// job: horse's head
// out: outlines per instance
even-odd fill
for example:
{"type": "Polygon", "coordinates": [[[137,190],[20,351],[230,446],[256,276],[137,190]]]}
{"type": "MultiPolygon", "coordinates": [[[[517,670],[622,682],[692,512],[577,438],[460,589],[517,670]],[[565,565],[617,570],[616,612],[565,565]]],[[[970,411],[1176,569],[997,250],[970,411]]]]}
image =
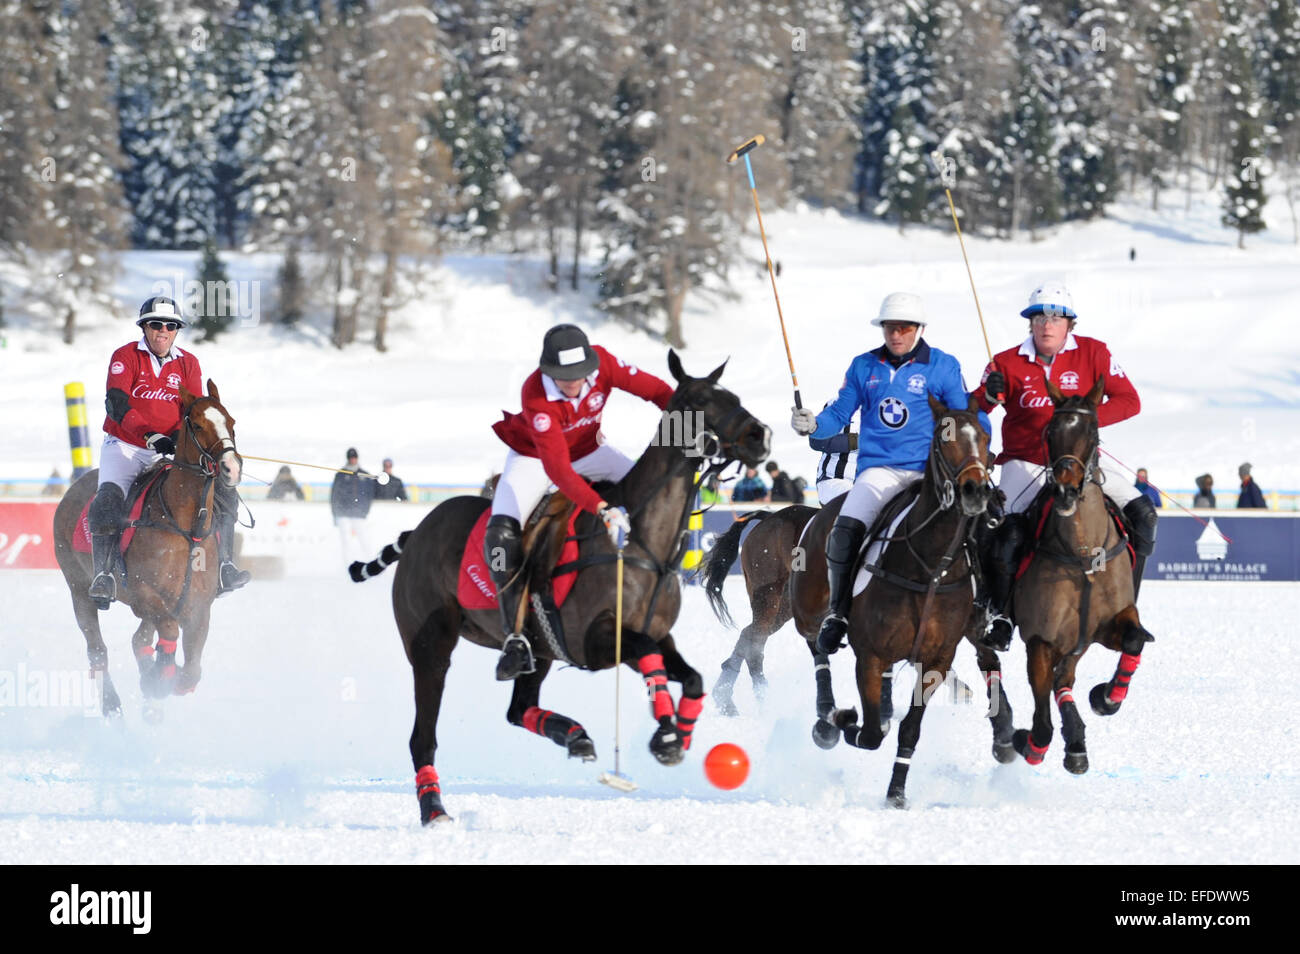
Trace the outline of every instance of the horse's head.
{"type": "Polygon", "coordinates": [[[242,459],[236,450],[233,419],[221,403],[218,389],[210,378],[207,382],[208,396],[193,395],[182,386],[180,391],[182,415],[182,426],[177,444],[176,459],[182,463],[192,465],[212,477],[219,476],[228,487],[238,486],[241,478],[242,459]]]}
{"type": "Polygon", "coordinates": [[[672,433],[675,416],[686,453],[693,458],[719,458],[739,460],[748,466],[758,466],[770,453],[771,430],[744,408],[735,394],[717,384],[726,365],[725,361],[705,377],[695,378],[686,374],[675,351],[670,349],[668,359],[669,369],[678,385],[665,415],[661,430],[672,433]]]}
{"type": "Polygon", "coordinates": [[[993,489],[987,465],[989,437],[979,421],[977,399],[972,395],[966,410],[949,408],[931,394],[929,402],[934,422],[934,427],[928,471],[934,483],[935,490],[944,508],[958,502],[965,516],[975,516],[985,511],[993,489]]]}
{"type": "Polygon", "coordinates": [[[1056,408],[1044,431],[1044,437],[1049,465],[1049,478],[1053,487],[1056,511],[1061,516],[1072,515],[1088,482],[1093,479],[1096,468],[1099,443],[1099,427],[1096,409],[1101,402],[1104,389],[1104,379],[1099,377],[1087,395],[1066,397],[1050,379],[1046,382],[1047,392],[1056,408]]]}

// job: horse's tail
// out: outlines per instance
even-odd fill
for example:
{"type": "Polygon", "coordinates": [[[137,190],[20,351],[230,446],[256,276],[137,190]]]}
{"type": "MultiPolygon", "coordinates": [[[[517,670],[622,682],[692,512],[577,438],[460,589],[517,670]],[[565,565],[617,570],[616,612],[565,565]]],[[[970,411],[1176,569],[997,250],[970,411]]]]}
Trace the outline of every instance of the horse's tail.
{"type": "Polygon", "coordinates": [[[352,580],[359,583],[380,574],[390,565],[398,561],[402,551],[412,531],[402,532],[394,543],[386,545],[377,558],[367,563],[360,561],[353,561],[349,567],[349,574],[352,580]]]}
{"type": "Polygon", "coordinates": [[[734,628],[735,624],[727,607],[723,595],[723,584],[740,550],[740,539],[748,522],[761,520],[770,515],[770,511],[763,510],[754,512],[736,520],[730,528],[717,540],[701,570],[708,602],[718,620],[728,627],[734,628]]]}

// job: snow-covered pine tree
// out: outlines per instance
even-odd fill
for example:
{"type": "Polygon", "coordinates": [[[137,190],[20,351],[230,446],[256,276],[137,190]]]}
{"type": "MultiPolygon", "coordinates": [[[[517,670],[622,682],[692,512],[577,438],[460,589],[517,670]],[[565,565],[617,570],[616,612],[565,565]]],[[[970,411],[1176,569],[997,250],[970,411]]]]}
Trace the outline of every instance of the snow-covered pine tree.
{"type": "Polygon", "coordinates": [[[228,295],[229,277],[224,263],[219,256],[214,238],[210,238],[203,246],[199,267],[198,281],[201,293],[197,301],[187,302],[193,316],[193,328],[200,334],[199,341],[211,341],[227,330],[235,317],[235,304],[228,295]]]}
{"type": "Polygon", "coordinates": [[[1238,231],[1238,248],[1244,248],[1245,235],[1261,231],[1265,228],[1262,211],[1267,199],[1263,186],[1266,149],[1265,121],[1267,108],[1259,92],[1253,64],[1255,24],[1244,3],[1234,0],[1221,0],[1223,31],[1219,41],[1225,78],[1224,91],[1227,127],[1227,163],[1224,176],[1223,224],[1238,231]]]}
{"type": "Polygon", "coordinates": [[[1062,26],[1058,56],[1060,89],[1055,135],[1058,141],[1057,175],[1060,183],[1061,218],[1068,220],[1092,218],[1103,214],[1106,204],[1113,199],[1117,183],[1117,144],[1111,126],[1116,98],[1117,63],[1126,52],[1120,47],[1127,29],[1127,10],[1116,0],[1053,0],[1057,5],[1054,15],[1062,26]]]}

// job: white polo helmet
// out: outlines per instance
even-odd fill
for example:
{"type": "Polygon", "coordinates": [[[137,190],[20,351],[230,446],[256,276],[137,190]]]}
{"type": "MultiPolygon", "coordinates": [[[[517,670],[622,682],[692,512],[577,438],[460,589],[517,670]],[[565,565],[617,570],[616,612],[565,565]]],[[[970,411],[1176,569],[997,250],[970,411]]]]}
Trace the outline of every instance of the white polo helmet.
{"type": "Polygon", "coordinates": [[[885,297],[881,304],[879,314],[869,322],[874,326],[880,326],[886,321],[908,322],[923,325],[928,323],[921,295],[907,292],[896,292],[885,297]]]}
{"type": "Polygon", "coordinates": [[[1039,314],[1045,314],[1073,319],[1077,318],[1071,294],[1063,282],[1058,280],[1049,280],[1038,285],[1030,294],[1028,307],[1022,310],[1021,317],[1032,318],[1039,314]]]}

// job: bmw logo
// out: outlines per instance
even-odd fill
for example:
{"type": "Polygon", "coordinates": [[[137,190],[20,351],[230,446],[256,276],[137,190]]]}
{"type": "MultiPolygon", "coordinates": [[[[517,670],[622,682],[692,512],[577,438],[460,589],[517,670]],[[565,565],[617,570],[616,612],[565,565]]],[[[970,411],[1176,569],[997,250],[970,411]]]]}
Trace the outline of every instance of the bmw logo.
{"type": "Polygon", "coordinates": [[[907,422],[909,414],[906,404],[897,398],[893,397],[886,397],[879,405],[878,412],[881,422],[888,427],[895,429],[903,427],[907,422]]]}

